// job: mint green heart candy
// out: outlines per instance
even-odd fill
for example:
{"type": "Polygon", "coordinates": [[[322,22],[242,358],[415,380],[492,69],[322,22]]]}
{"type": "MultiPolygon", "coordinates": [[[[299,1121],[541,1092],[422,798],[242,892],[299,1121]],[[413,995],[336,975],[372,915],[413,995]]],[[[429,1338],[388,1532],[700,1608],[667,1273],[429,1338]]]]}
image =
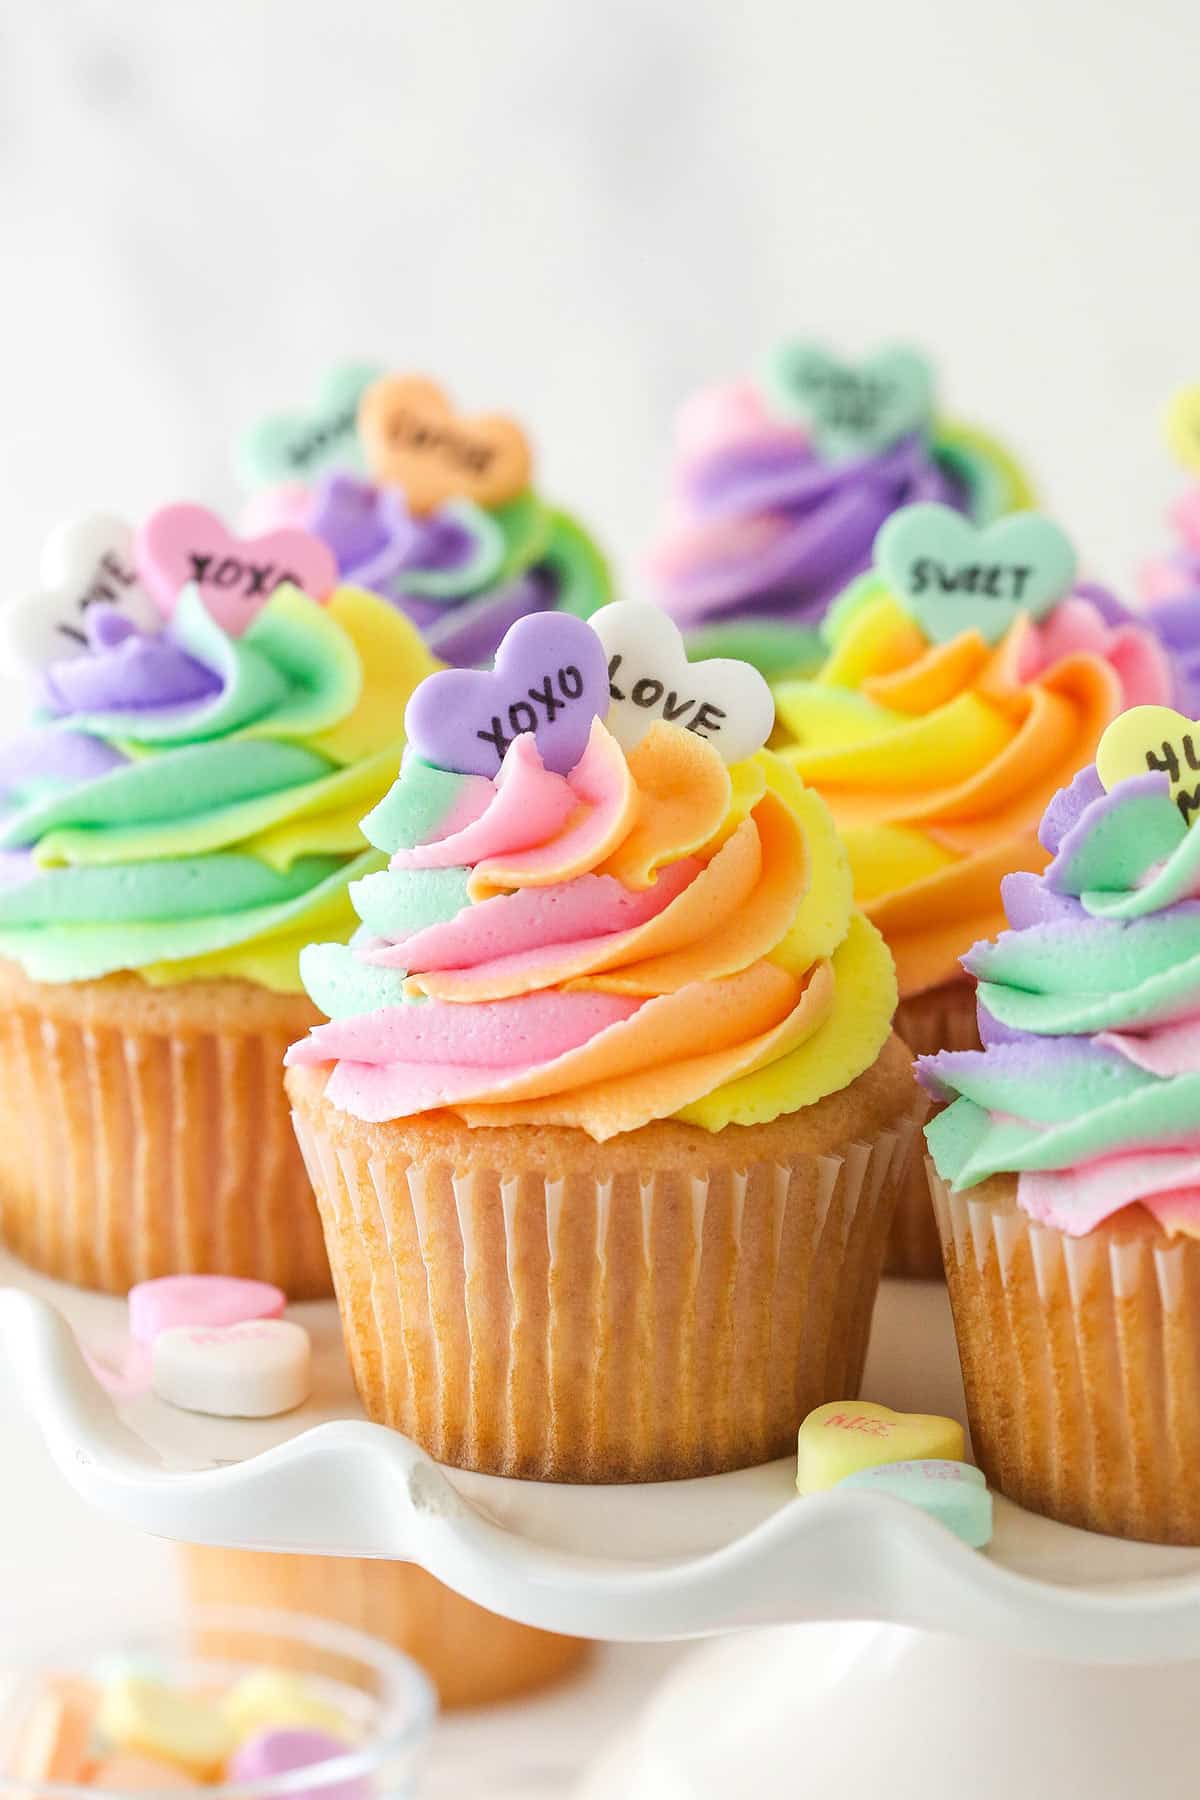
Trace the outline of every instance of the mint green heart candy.
{"type": "Polygon", "coordinates": [[[1039,620],[1072,590],[1077,576],[1077,556],[1068,536],[1051,519],[1034,512],[1015,513],[987,527],[979,528],[946,506],[923,502],[896,512],[881,528],[873,548],[876,569],[930,641],[942,644],[970,629],[978,630],[989,644],[998,644],[1022,611],[1039,620]]]}
{"type": "Polygon", "coordinates": [[[325,469],[335,468],[349,472],[360,472],[364,466],[357,430],[358,408],[363,392],[386,372],[381,367],[365,364],[347,364],[330,371],[321,382],[315,403],[309,412],[270,415],[251,427],[239,444],[237,454],[238,472],[248,487],[308,482],[325,469]]]}
{"type": "Polygon", "coordinates": [[[838,1490],[854,1489],[883,1494],[914,1506],[936,1519],[970,1547],[982,1548],[991,1540],[993,1529],[992,1497],[981,1472],[970,1464],[947,1460],[916,1460],[862,1468],[837,1483],[838,1490]]]}
{"type": "Polygon", "coordinates": [[[857,365],[840,362],[819,345],[793,341],[780,346],[767,358],[762,377],[767,398],[783,413],[803,423],[819,453],[829,461],[843,461],[876,453],[929,426],[933,408],[933,378],[929,363],[916,351],[902,346],[881,351],[857,365]]]}

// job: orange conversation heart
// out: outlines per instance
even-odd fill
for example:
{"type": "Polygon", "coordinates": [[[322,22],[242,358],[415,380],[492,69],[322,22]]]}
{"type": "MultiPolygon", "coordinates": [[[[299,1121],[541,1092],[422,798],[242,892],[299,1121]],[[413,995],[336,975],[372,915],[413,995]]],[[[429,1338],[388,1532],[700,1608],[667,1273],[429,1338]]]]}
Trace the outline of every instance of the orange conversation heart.
{"type": "Polygon", "coordinates": [[[425,377],[386,377],[368,386],[359,405],[358,422],[368,467],[377,482],[402,488],[413,514],[427,515],[449,500],[465,498],[491,509],[517,497],[529,486],[533,459],[527,438],[517,422],[499,414],[472,418],[461,417],[438,385],[425,377]]]}

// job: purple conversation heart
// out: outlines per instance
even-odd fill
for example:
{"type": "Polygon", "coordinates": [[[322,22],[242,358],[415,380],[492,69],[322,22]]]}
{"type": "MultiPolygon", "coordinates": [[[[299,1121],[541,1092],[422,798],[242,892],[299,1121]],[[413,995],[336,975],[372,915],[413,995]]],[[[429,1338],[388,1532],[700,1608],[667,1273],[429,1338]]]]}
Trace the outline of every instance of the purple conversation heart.
{"type": "Polygon", "coordinates": [[[452,668],[427,677],[411,695],[404,722],[410,745],[422,759],[446,770],[495,777],[509,744],[521,733],[533,732],[545,767],[566,775],[580,759],[588,743],[592,720],[609,710],[608,660],[598,637],[585,622],[570,614],[540,613],[520,619],[499,644],[492,673],[452,668]]]}

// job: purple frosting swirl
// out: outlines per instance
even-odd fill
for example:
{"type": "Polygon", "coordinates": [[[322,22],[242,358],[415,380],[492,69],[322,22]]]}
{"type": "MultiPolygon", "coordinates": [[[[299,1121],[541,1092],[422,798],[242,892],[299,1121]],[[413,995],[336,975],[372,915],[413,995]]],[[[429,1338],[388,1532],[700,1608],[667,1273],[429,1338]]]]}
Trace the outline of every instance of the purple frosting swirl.
{"type": "Polygon", "coordinates": [[[1191,718],[1200,716],[1200,558],[1198,558],[1194,591],[1147,605],[1145,616],[1159,635],[1173,663],[1180,692],[1180,704],[1191,718]]]}
{"type": "Polygon", "coordinates": [[[208,698],[221,690],[220,676],[186,652],[172,637],[169,627],[158,633],[145,633],[115,607],[98,603],[87,610],[88,653],[52,663],[41,675],[41,700],[46,710],[58,716],[145,710],[185,705],[208,698]]]}
{"type": "Polygon", "coordinates": [[[684,520],[666,535],[655,578],[664,606],[686,624],[710,623],[749,614],[816,626],[835,597],[870,564],[873,544],[880,527],[897,508],[920,501],[936,501],[967,511],[966,490],[931,454],[926,441],[914,435],[877,454],[844,463],[823,462],[791,433],[725,444],[693,464],[681,479],[684,520]]]}

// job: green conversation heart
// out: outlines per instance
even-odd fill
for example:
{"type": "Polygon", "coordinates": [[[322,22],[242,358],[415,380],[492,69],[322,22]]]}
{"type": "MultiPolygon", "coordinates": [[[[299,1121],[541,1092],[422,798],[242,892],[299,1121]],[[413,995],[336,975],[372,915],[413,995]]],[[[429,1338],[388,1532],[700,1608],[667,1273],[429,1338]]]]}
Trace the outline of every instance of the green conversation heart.
{"type": "Polygon", "coordinates": [[[856,365],[840,362],[819,345],[792,341],[779,346],[766,361],[762,376],[768,399],[782,412],[804,423],[819,453],[830,461],[848,460],[884,450],[903,438],[928,427],[933,410],[933,381],[930,366],[918,352],[902,346],[883,350],[856,365]]]}
{"type": "Polygon", "coordinates": [[[943,643],[974,627],[990,645],[999,642],[1022,611],[1039,620],[1072,590],[1077,576],[1077,555],[1068,537],[1051,519],[1034,512],[1015,513],[985,528],[979,528],[944,505],[924,503],[901,509],[886,522],[875,539],[874,566],[931,642],[943,643]]]}
{"type": "Polygon", "coordinates": [[[240,477],[251,487],[288,482],[308,482],[329,467],[356,473],[364,467],[357,429],[358,404],[364,391],[386,371],[375,365],[349,364],[333,369],[322,381],[313,407],[308,412],[271,415],[259,421],[245,435],[238,447],[237,460],[240,477]]]}

